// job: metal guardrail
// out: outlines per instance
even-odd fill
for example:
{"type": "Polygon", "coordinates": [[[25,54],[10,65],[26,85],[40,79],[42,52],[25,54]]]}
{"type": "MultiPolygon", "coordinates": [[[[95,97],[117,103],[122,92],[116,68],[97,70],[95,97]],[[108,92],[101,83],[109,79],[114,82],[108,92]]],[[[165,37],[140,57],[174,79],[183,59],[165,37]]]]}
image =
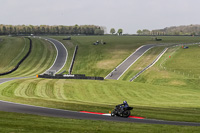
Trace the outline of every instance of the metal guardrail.
{"type": "Polygon", "coordinates": [[[75,48],[73,56],[69,70],[69,74],[73,73],[72,72],[73,67],[75,59],[77,52],[78,48],[78,44],[75,48]]]}

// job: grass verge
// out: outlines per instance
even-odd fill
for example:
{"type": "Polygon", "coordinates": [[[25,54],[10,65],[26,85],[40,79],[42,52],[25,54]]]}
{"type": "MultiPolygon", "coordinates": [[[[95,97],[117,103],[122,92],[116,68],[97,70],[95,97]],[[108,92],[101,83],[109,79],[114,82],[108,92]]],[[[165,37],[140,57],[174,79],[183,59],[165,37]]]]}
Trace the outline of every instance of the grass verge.
{"type": "Polygon", "coordinates": [[[102,121],[88,120],[78,120],[72,119],[56,118],[39,116],[35,115],[21,114],[16,113],[0,112],[0,128],[1,132],[5,133],[10,132],[15,132],[19,133],[24,132],[34,133],[59,132],[59,133],[66,132],[70,132],[77,133],[81,132],[94,133],[98,132],[103,133],[111,132],[116,133],[120,132],[129,133],[136,133],[140,132],[151,133],[153,132],[158,133],[162,132],[163,133],[178,133],[176,132],[185,133],[198,133],[200,129],[200,127],[184,126],[161,125],[153,124],[141,124],[137,123],[115,122],[102,121]]]}
{"type": "Polygon", "coordinates": [[[0,61],[1,59],[0,68],[0,73],[6,72],[14,68],[17,64],[25,55],[28,52],[29,48],[29,41],[26,39],[22,37],[7,37],[3,36],[5,37],[0,37],[4,40],[0,42],[0,61]]]}
{"type": "Polygon", "coordinates": [[[56,56],[56,50],[54,46],[50,43],[42,39],[31,38],[32,40],[32,50],[29,56],[20,66],[17,70],[10,74],[9,75],[1,76],[1,78],[14,77],[32,76],[43,73],[43,72],[49,68],[50,68],[53,63],[56,56]]]}

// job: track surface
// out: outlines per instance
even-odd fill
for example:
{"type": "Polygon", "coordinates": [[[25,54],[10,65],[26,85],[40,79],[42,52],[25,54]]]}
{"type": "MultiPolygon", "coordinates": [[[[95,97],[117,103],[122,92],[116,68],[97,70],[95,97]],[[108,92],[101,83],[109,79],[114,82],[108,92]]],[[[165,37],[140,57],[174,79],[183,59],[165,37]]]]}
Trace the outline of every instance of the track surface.
{"type": "MultiPolygon", "coordinates": [[[[200,123],[185,122],[167,121],[158,120],[146,119],[138,119],[128,118],[112,117],[100,115],[84,113],[73,111],[71,111],[56,109],[41,107],[34,106],[22,104],[19,104],[0,100],[0,109],[1,111],[12,112],[23,113],[39,115],[54,117],[72,118],[79,119],[99,120],[113,121],[126,122],[148,123],[151,124],[160,124],[179,125],[196,126],[200,126],[200,123]]],[[[67,53],[68,52],[64,52],[63,54],[63,49],[67,50],[64,48],[62,48],[63,45],[57,41],[52,39],[48,39],[52,42],[56,44],[54,44],[57,49],[58,53],[58,55],[54,63],[54,65],[48,70],[55,70],[59,71],[64,66],[66,59],[63,59],[66,57],[67,53]]],[[[4,83],[5,82],[17,79],[27,78],[25,77],[18,77],[16,78],[10,78],[0,79],[0,84],[4,83]]],[[[147,50],[151,47],[152,47],[152,45],[148,45],[150,46],[142,47],[141,51],[139,48],[139,55],[137,56],[140,56],[147,50]]]]}
{"type": "Polygon", "coordinates": [[[48,38],[46,38],[47,40],[53,44],[54,44],[55,48],[56,46],[57,51],[57,55],[56,59],[54,63],[51,67],[51,68],[48,69],[45,73],[49,71],[55,71],[57,72],[61,70],[64,66],[67,60],[67,58],[68,54],[66,49],[64,45],[60,42],[54,39],[48,38]]]}
{"type": "Polygon", "coordinates": [[[155,46],[154,44],[149,44],[151,45],[145,45],[136,50],[133,54],[132,54],[123,62],[115,69],[117,70],[114,70],[109,74],[104,78],[106,79],[111,79],[118,80],[126,71],[126,69],[127,71],[129,67],[134,63],[147,51],[151,48],[155,46]]]}
{"type": "Polygon", "coordinates": [[[159,120],[143,119],[124,118],[118,117],[113,117],[101,115],[91,114],[64,110],[56,109],[41,107],[27,105],[21,104],[12,103],[10,102],[0,101],[0,110],[2,111],[11,112],[15,112],[22,113],[39,115],[46,116],[54,117],[71,118],[80,119],[99,120],[109,121],[126,122],[132,122],[143,123],[156,124],[160,124],[179,125],[196,126],[200,126],[200,123],[179,122],[173,121],[163,121],[159,120]]]}

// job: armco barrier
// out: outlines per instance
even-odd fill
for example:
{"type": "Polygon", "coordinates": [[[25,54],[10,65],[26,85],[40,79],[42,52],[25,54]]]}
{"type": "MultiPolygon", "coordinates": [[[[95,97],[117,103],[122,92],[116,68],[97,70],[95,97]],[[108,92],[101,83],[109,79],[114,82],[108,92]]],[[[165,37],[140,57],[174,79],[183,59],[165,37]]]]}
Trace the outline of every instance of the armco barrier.
{"type": "Polygon", "coordinates": [[[83,75],[77,75],[79,74],[75,75],[70,75],[67,77],[61,74],[56,74],[55,76],[47,75],[49,74],[44,74],[42,75],[38,75],[38,78],[42,78],[57,79],[82,79],[97,80],[104,80],[104,78],[102,77],[91,77],[83,75]]]}
{"type": "Polygon", "coordinates": [[[73,67],[75,59],[77,52],[78,48],[78,44],[75,48],[73,56],[69,70],[69,74],[71,74],[73,67]]]}
{"type": "Polygon", "coordinates": [[[32,40],[30,39],[31,38],[25,37],[29,39],[30,43],[29,51],[27,53],[18,63],[13,69],[7,72],[1,73],[0,72],[0,76],[9,74],[13,72],[18,69],[18,68],[23,61],[29,56],[32,50],[32,40]]]}

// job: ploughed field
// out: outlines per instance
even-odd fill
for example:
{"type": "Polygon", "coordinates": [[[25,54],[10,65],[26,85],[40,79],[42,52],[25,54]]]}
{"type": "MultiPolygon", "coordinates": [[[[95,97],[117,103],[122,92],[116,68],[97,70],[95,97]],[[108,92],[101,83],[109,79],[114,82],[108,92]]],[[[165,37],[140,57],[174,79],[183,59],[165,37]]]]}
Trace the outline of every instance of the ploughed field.
{"type": "MultiPolygon", "coordinates": [[[[85,80],[41,79],[35,78],[15,80],[0,85],[0,99],[15,102],[48,107],[73,110],[81,110],[90,111],[107,112],[113,109],[115,105],[120,103],[124,100],[127,100],[130,105],[134,107],[132,114],[148,118],[167,120],[169,120],[200,122],[200,72],[199,68],[200,48],[198,45],[192,45],[187,49],[183,49],[179,46],[170,48],[156,64],[140,75],[137,79],[132,82],[128,82],[133,76],[143,68],[150,64],[165,47],[156,47],[151,49],[146,53],[118,80],[109,80],[99,81],[85,80]]],[[[79,46],[79,47],[72,74],[85,74],[88,76],[100,76],[104,77],[140,46],[146,44],[156,44],[161,43],[174,44],[200,42],[200,37],[159,37],[164,40],[160,42],[152,40],[152,38],[148,36],[144,37],[136,36],[73,36],[71,41],[62,40],[65,36],[54,36],[53,38],[60,40],[67,47],[69,54],[68,61],[63,69],[68,71],[75,44],[79,46]],[[91,45],[97,40],[106,42],[106,45],[91,45]]],[[[14,73],[6,77],[32,75],[37,74],[42,72],[52,64],[55,57],[56,51],[54,47],[46,41],[37,39],[32,40],[39,45],[34,45],[35,48],[43,46],[43,49],[39,48],[36,50],[35,54],[27,58],[27,63],[23,63],[21,68],[14,73]],[[33,63],[29,60],[38,61],[38,63],[33,63]],[[55,54],[47,54],[48,51],[55,54]],[[46,49],[46,55],[44,52],[46,49]]]]}

